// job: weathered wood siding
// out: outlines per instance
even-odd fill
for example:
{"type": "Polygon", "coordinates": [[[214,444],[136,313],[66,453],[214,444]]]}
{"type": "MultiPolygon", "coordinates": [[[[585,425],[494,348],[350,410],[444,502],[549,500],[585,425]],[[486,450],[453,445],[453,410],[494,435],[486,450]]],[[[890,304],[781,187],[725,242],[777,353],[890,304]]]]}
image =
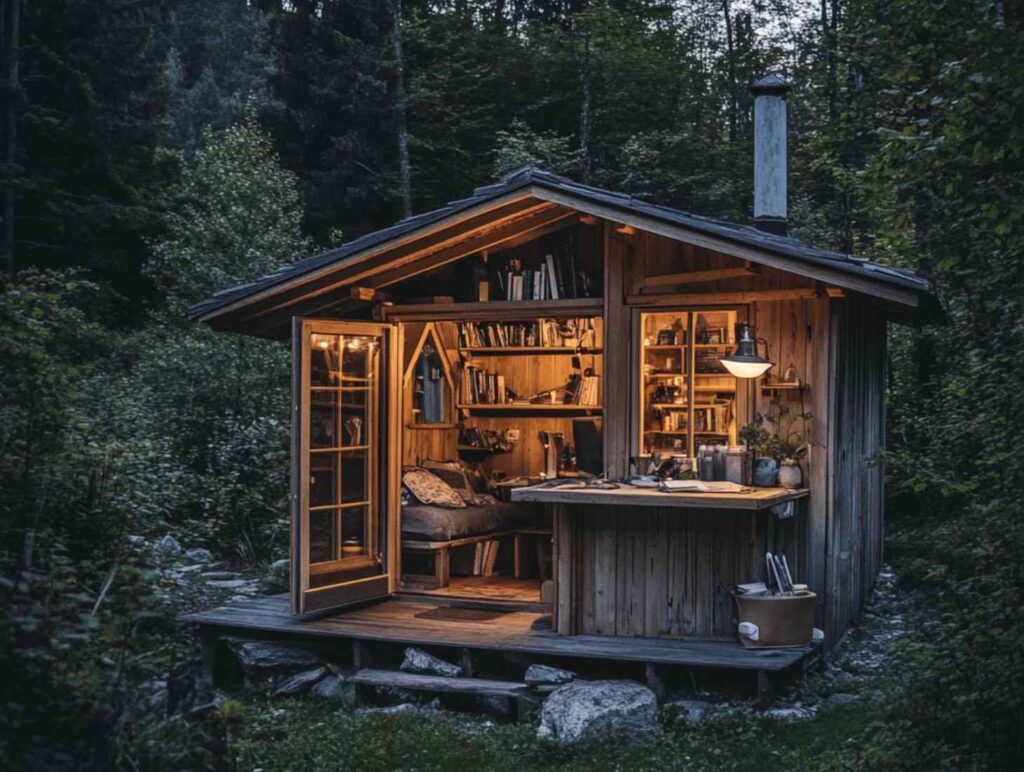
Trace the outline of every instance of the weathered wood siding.
{"type": "Polygon", "coordinates": [[[831,316],[832,340],[833,413],[830,423],[829,517],[826,536],[826,603],[825,630],[830,646],[838,641],[859,613],[871,589],[882,562],[882,531],[884,511],[884,469],[877,461],[884,448],[885,428],[884,403],[885,374],[887,361],[885,317],[881,311],[856,295],[836,303],[831,316]]]}
{"type": "Polygon", "coordinates": [[[797,516],[780,521],[766,511],[756,513],[721,510],[564,505],[559,521],[558,586],[559,631],[568,633],[735,640],[736,620],[731,591],[738,582],[763,581],[765,550],[785,552],[793,572],[802,573],[806,558],[806,504],[799,502],[797,516]]]}

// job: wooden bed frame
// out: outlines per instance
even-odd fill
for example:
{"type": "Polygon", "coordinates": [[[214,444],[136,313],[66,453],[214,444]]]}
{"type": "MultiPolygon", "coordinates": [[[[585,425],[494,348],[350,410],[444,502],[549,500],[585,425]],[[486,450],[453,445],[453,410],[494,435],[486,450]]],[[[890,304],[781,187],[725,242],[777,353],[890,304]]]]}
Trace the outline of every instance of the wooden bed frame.
{"type": "MultiPolygon", "coordinates": [[[[475,535],[444,541],[421,541],[402,539],[401,551],[428,552],[433,556],[434,572],[429,574],[402,573],[401,578],[403,585],[420,589],[436,589],[446,587],[450,584],[450,550],[458,547],[476,544],[509,537],[513,538],[514,558],[514,577],[519,578],[522,574],[522,540],[523,536],[551,537],[553,533],[552,529],[540,528],[524,528],[498,531],[475,535]]],[[[538,562],[541,578],[544,578],[545,570],[538,543],[538,562]]]]}

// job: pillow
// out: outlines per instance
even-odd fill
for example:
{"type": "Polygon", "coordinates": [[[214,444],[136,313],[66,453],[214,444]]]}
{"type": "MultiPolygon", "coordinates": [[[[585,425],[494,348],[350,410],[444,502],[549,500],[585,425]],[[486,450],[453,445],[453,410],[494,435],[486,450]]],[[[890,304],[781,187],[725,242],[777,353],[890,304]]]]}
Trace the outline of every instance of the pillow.
{"type": "Polygon", "coordinates": [[[460,495],[448,484],[428,470],[420,468],[413,468],[403,472],[402,482],[417,500],[423,504],[454,508],[465,508],[466,504],[460,495]]]}
{"type": "Polygon", "coordinates": [[[425,460],[421,462],[422,468],[427,469],[452,487],[462,498],[467,506],[486,506],[498,502],[493,496],[477,493],[470,480],[468,470],[458,462],[445,462],[425,460]]]}
{"type": "Polygon", "coordinates": [[[470,483],[466,470],[457,462],[446,462],[427,460],[423,460],[420,465],[424,469],[428,470],[452,487],[462,498],[468,504],[474,496],[474,491],[470,483]]]}

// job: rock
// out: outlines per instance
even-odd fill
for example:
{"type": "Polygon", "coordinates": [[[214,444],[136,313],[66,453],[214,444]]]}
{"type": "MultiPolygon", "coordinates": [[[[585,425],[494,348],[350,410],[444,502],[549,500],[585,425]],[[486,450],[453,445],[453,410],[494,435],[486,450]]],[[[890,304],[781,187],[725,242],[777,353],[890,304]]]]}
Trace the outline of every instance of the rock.
{"type": "Polygon", "coordinates": [[[200,574],[201,578],[209,580],[224,580],[235,579],[239,577],[238,572],[228,571],[205,571],[200,574]]]}
{"type": "Polygon", "coordinates": [[[476,708],[479,712],[495,716],[506,717],[512,716],[515,712],[516,708],[514,701],[502,695],[477,695],[474,699],[474,703],[476,708]]]}
{"type": "Polygon", "coordinates": [[[318,681],[310,690],[310,694],[313,698],[327,702],[337,703],[345,707],[353,707],[356,701],[355,685],[340,676],[331,674],[318,681]]]}
{"type": "Polygon", "coordinates": [[[629,681],[574,681],[555,690],[544,703],[537,737],[550,739],[564,743],[595,740],[611,736],[628,743],[641,741],[660,731],[657,718],[658,708],[655,694],[643,685],[629,681]]]}
{"type": "Polygon", "coordinates": [[[282,679],[275,687],[273,693],[277,696],[295,695],[303,692],[309,689],[313,686],[328,673],[326,667],[320,667],[313,670],[300,672],[282,679]]]}
{"type": "Polygon", "coordinates": [[[781,721],[800,721],[812,719],[816,711],[812,708],[793,707],[789,708],[778,708],[765,711],[764,716],[771,719],[781,721]]]}
{"type": "Polygon", "coordinates": [[[186,557],[191,561],[198,563],[209,563],[213,561],[214,557],[210,551],[204,548],[193,548],[187,550],[185,553],[186,557]]]}
{"type": "Polygon", "coordinates": [[[440,710],[441,703],[439,698],[434,698],[430,703],[420,705],[408,702],[398,704],[384,707],[377,707],[365,708],[362,712],[366,713],[393,714],[414,713],[424,711],[440,710]]]}
{"type": "Polygon", "coordinates": [[[860,697],[856,694],[842,693],[837,693],[829,696],[826,700],[826,704],[833,705],[843,705],[860,701],[860,697]]]}
{"type": "Polygon", "coordinates": [[[549,666],[537,664],[531,664],[526,671],[524,679],[527,684],[534,685],[564,684],[573,680],[577,675],[570,671],[549,666]]]}
{"type": "Polygon", "coordinates": [[[167,712],[169,698],[168,683],[167,679],[154,679],[143,685],[150,690],[149,707],[158,714],[166,714],[167,712]]]}
{"type": "Polygon", "coordinates": [[[400,667],[403,672],[424,673],[448,677],[459,677],[462,673],[462,668],[433,656],[428,653],[413,647],[405,648],[405,657],[400,667]]]}
{"type": "Polygon", "coordinates": [[[228,695],[221,691],[217,691],[210,700],[197,705],[187,712],[187,718],[195,720],[205,718],[219,709],[221,705],[228,701],[228,695]]]}
{"type": "Polygon", "coordinates": [[[677,713],[677,717],[681,720],[688,726],[696,726],[702,723],[717,706],[713,703],[708,701],[684,699],[670,703],[666,708],[677,713]]]}
{"type": "Polygon", "coordinates": [[[157,553],[165,557],[173,557],[182,554],[182,548],[179,542],[172,535],[168,534],[155,542],[154,549],[157,553]]]}
{"type": "Polygon", "coordinates": [[[272,562],[269,568],[270,573],[276,576],[287,576],[290,571],[290,559],[285,558],[272,562]]]}
{"type": "Polygon", "coordinates": [[[243,579],[226,579],[224,580],[207,580],[206,583],[209,586],[222,589],[238,589],[251,586],[250,581],[243,579]]]}
{"type": "Polygon", "coordinates": [[[235,640],[229,644],[244,671],[248,673],[266,673],[270,671],[294,671],[319,667],[322,663],[320,657],[309,651],[296,647],[277,643],[235,640]]]}

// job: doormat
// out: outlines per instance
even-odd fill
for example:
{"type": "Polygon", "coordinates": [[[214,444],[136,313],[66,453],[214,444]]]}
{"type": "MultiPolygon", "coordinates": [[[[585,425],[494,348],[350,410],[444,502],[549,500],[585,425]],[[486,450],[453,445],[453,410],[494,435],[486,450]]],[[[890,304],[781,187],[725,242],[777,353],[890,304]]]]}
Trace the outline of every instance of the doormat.
{"type": "Polygon", "coordinates": [[[490,622],[511,612],[507,611],[469,608],[449,607],[441,607],[431,609],[415,614],[416,618],[438,621],[463,622],[490,622]]]}

